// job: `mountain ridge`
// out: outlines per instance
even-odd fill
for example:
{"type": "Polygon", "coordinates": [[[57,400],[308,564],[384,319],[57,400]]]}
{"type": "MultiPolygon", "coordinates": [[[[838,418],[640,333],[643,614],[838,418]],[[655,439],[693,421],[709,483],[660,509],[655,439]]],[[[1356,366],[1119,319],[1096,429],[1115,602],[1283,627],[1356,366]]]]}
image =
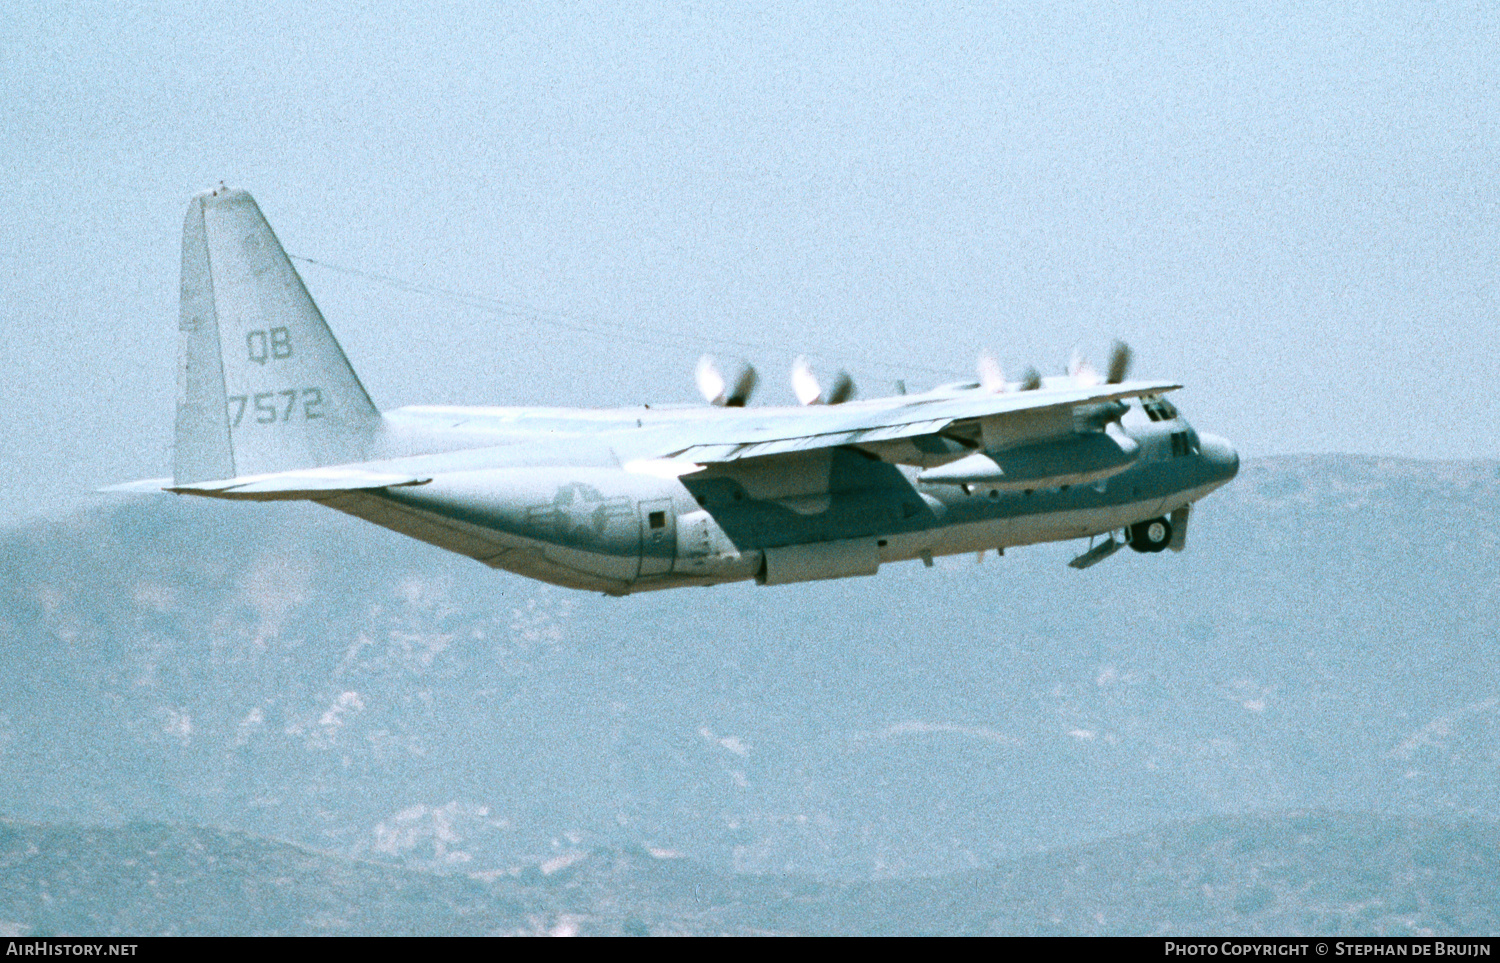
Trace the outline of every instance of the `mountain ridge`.
{"type": "Polygon", "coordinates": [[[312,506],[238,506],[155,497],[0,536],[0,669],[12,683],[0,709],[0,810],[43,822],[154,820],[219,825],[403,865],[491,870],[556,858],[578,845],[640,845],[682,851],[717,869],[849,879],[936,874],[1220,813],[1317,808],[1439,818],[1496,819],[1500,749],[1500,590],[1491,574],[1500,525],[1500,463],[1288,455],[1247,461],[1240,478],[1196,508],[1185,554],[1119,555],[1083,574],[1065,568],[1075,545],[1037,546],[975,565],[971,557],[939,560],[937,567],[889,566],[876,578],[771,589],[743,586],[615,600],[541,587],[312,506]]]}
{"type": "Polygon", "coordinates": [[[1450,822],[1361,814],[1307,811],[1204,818],[1143,833],[1014,859],[988,868],[938,876],[856,882],[777,876],[725,875],[692,860],[639,848],[594,847],[538,864],[479,874],[425,871],[360,860],[234,831],[140,823],[116,827],[46,826],[0,819],[0,931],[9,936],[164,935],[1202,935],[1329,935],[1443,936],[1494,934],[1500,929],[1492,882],[1500,868],[1500,826],[1494,823],[1450,822]]]}

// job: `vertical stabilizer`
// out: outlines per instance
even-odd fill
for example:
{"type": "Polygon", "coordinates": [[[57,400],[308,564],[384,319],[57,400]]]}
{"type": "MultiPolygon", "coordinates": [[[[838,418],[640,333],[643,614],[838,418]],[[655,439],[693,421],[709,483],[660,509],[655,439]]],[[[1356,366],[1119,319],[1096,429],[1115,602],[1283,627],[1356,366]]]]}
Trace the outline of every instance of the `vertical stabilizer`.
{"type": "Polygon", "coordinates": [[[222,189],[197,195],[190,204],[184,227],[181,296],[179,376],[174,477],[178,484],[361,461],[380,422],[379,415],[252,197],[243,190],[222,189]]]}

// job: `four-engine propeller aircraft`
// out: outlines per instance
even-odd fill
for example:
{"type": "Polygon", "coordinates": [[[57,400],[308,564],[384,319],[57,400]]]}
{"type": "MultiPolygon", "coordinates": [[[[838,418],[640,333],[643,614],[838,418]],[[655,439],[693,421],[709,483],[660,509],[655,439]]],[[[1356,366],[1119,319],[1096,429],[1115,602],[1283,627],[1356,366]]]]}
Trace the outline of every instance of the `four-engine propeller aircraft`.
{"type": "Polygon", "coordinates": [[[1103,377],[1076,358],[1067,376],[1006,381],[993,360],[981,360],[979,381],[873,400],[854,400],[854,383],[843,374],[827,392],[800,359],[793,376],[797,407],[749,407],[757,375],[747,367],[731,385],[707,356],[698,366],[698,384],[709,405],[612,409],[409,407],[383,413],[375,408],[252,197],[244,191],[223,188],[195,196],[186,215],[182,261],[179,376],[173,478],[117,486],[234,500],[310,500],[502,569],[563,586],[612,594],[754,579],[763,586],[876,573],[882,563],[1067,539],[1108,536],[1070,564],[1086,568],[1127,544],[1143,553],[1183,547],[1191,505],[1235,476],[1239,457],[1223,439],[1196,433],[1163,396],[1175,383],[1126,380],[1130,351],[1118,343],[1103,377]]]}

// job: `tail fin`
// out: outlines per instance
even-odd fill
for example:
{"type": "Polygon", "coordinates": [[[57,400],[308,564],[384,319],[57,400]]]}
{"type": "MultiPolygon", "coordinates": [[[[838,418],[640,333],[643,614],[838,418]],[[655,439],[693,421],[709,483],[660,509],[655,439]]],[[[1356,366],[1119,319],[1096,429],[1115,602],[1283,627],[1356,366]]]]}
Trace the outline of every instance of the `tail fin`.
{"type": "Polygon", "coordinates": [[[381,418],[252,197],[245,190],[221,189],[194,196],[184,224],[181,296],[179,376],[173,480],[180,484],[362,461],[381,418]]]}

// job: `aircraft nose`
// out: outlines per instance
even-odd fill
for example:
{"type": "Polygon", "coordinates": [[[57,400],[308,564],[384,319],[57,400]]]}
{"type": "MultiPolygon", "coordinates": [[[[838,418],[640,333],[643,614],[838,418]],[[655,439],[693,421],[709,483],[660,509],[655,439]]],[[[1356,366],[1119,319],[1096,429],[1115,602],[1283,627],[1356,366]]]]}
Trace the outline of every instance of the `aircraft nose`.
{"type": "Polygon", "coordinates": [[[1239,469],[1239,455],[1226,439],[1212,434],[1202,434],[1199,439],[1201,455],[1208,464],[1214,468],[1216,475],[1226,481],[1235,478],[1239,469]]]}

